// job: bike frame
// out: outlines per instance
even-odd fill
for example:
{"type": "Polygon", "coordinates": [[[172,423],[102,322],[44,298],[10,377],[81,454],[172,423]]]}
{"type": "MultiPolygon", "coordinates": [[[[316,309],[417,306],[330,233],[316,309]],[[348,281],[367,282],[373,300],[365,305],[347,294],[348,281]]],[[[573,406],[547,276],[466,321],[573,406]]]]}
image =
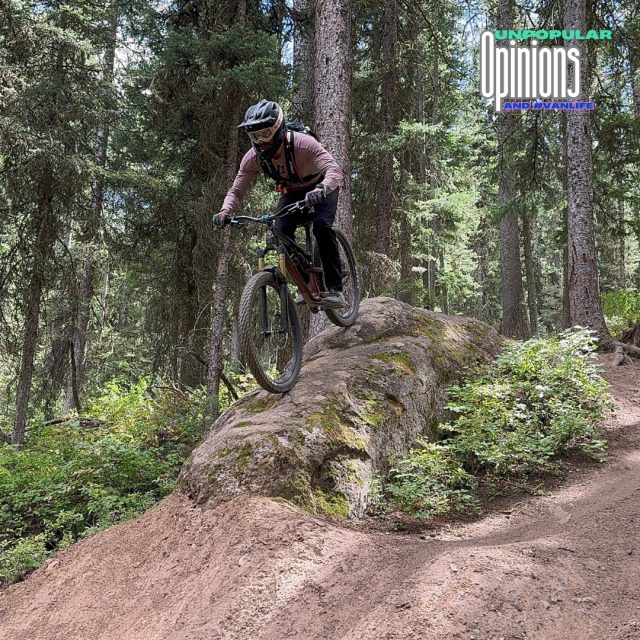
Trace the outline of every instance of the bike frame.
{"type": "MultiPolygon", "coordinates": [[[[304,200],[292,204],[273,214],[264,214],[258,218],[246,216],[234,216],[231,220],[231,224],[241,225],[247,222],[258,222],[266,225],[270,235],[267,236],[265,247],[257,249],[258,267],[260,271],[268,270],[273,272],[279,285],[279,290],[282,313],[279,332],[287,332],[289,319],[287,282],[289,277],[298,288],[305,301],[312,310],[322,304],[318,280],[323,271],[322,267],[313,267],[313,257],[291,238],[278,230],[275,226],[275,220],[279,218],[297,211],[302,211],[310,206],[304,200]],[[271,251],[277,252],[279,257],[278,267],[273,266],[265,267],[264,258],[271,251]],[[295,256],[308,266],[300,271],[291,255],[295,256]],[[305,279],[304,274],[309,275],[309,283],[305,279]]],[[[260,293],[260,319],[263,335],[268,336],[272,334],[268,327],[266,290],[262,289],[260,293]]],[[[305,223],[306,247],[312,247],[310,224],[305,223]]]]}

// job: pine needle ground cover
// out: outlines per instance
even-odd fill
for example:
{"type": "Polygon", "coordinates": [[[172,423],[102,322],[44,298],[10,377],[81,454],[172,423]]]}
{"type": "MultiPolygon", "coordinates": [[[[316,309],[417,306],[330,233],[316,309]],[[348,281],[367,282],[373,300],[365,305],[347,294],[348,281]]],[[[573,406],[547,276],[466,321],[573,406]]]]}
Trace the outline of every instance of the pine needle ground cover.
{"type": "Polygon", "coordinates": [[[451,511],[472,512],[479,509],[478,491],[481,486],[497,489],[511,484],[526,489],[528,480],[558,472],[567,454],[578,452],[601,462],[608,445],[598,430],[604,415],[613,405],[595,355],[596,339],[589,331],[578,328],[561,333],[558,337],[537,338],[509,345],[494,363],[474,372],[467,383],[448,388],[448,409],[456,418],[441,426],[442,440],[438,442],[419,441],[408,455],[394,462],[387,483],[379,483],[378,505],[387,510],[396,509],[418,518],[431,518],[451,511]]]}

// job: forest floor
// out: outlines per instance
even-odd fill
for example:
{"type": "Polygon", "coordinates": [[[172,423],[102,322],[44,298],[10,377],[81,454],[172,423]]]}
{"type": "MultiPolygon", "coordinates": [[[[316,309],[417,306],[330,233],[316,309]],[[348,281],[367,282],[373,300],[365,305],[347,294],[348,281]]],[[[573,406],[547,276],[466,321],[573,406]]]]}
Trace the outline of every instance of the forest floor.
{"type": "Polygon", "coordinates": [[[611,356],[603,356],[607,379],[612,383],[618,414],[605,425],[611,448],[605,465],[574,463],[561,483],[541,496],[516,496],[492,502],[485,516],[472,522],[451,522],[402,534],[364,522],[345,527],[307,516],[281,502],[245,495],[213,510],[200,510],[179,494],[169,497],[139,519],[102,532],[59,554],[25,581],[0,592],[0,637],[15,640],[145,640],[276,640],[290,638],[301,640],[490,639],[640,639],[640,367],[611,367],[611,356]]]}

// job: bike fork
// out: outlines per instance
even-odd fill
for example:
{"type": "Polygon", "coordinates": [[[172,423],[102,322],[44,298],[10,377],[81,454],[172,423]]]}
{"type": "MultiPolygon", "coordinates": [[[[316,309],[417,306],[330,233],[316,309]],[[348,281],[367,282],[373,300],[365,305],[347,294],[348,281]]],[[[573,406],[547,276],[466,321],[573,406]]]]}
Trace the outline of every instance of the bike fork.
{"type": "Polygon", "coordinates": [[[288,294],[288,289],[286,280],[280,284],[280,306],[281,310],[280,325],[280,331],[284,333],[288,330],[289,315],[288,302],[289,297],[288,294]]]}
{"type": "Polygon", "coordinates": [[[289,300],[287,282],[283,279],[279,286],[280,310],[280,327],[272,327],[270,331],[269,325],[267,295],[267,286],[260,288],[259,293],[260,323],[262,332],[265,337],[269,336],[275,332],[287,333],[289,322],[289,300]]]}

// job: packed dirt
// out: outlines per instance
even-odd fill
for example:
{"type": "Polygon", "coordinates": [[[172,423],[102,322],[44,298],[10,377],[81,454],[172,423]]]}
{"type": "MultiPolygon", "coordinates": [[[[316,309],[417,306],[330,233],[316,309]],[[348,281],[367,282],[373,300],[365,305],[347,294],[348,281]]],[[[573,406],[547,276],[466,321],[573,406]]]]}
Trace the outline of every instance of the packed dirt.
{"type": "Polygon", "coordinates": [[[610,367],[611,356],[602,356],[617,399],[617,417],[606,425],[611,448],[606,464],[574,467],[561,487],[543,496],[520,497],[494,504],[487,516],[474,522],[452,524],[409,534],[373,530],[367,523],[342,526],[306,516],[286,504],[258,497],[242,496],[209,511],[197,508],[185,498],[174,494],[136,521],[112,528],[66,550],[23,582],[0,593],[0,637],[14,640],[159,639],[184,640],[241,640],[294,638],[299,640],[486,639],[640,639],[640,367],[610,367]]]}

